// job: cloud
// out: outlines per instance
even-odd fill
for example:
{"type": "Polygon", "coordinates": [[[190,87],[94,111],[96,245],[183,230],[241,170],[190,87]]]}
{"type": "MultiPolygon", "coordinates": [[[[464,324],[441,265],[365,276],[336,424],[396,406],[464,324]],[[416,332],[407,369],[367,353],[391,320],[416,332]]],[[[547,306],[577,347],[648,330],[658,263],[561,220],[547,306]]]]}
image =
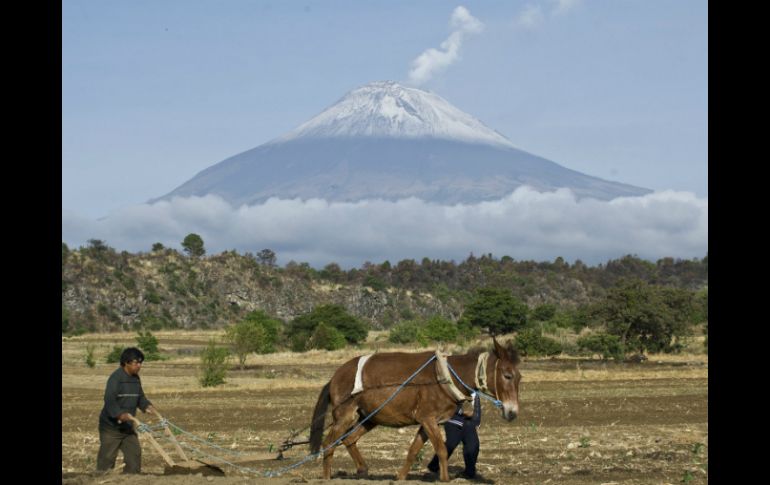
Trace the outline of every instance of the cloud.
{"type": "Polygon", "coordinates": [[[533,4],[528,4],[516,19],[515,24],[526,29],[533,29],[542,24],[544,17],[541,7],[533,4]]]}
{"type": "Polygon", "coordinates": [[[523,186],[502,199],[474,204],[443,206],[412,198],[395,201],[373,200],[345,203],[316,199],[302,200],[271,199],[262,204],[234,208],[217,196],[180,198],[127,208],[99,221],[88,220],[70,212],[62,213],[62,240],[72,247],[84,245],[89,238],[102,239],[117,250],[149,251],[155,241],[179,249],[185,236],[193,232],[202,236],[209,255],[232,249],[255,252],[267,248],[275,250],[282,265],[291,260],[308,263],[319,268],[334,261],[347,268],[358,267],[365,261],[376,262],[428,258],[461,261],[471,254],[508,255],[518,260],[552,261],[559,255],[569,261],[580,259],[588,264],[596,264],[628,254],[654,260],[664,257],[686,258],[703,257],[708,249],[708,199],[698,199],[693,193],[668,191],[606,201],[579,199],[568,189],[542,193],[523,186]]]}
{"type": "MultiPolygon", "coordinates": [[[[546,16],[541,6],[533,3],[528,3],[515,19],[514,24],[519,27],[529,30],[533,30],[541,26],[546,21],[546,16]]],[[[582,0],[548,0],[548,3],[552,5],[550,12],[551,16],[566,14],[579,6],[582,0]]]]}
{"type": "Polygon", "coordinates": [[[412,61],[412,68],[409,72],[409,80],[412,84],[419,85],[427,81],[437,72],[444,69],[455,62],[459,57],[459,51],[465,35],[483,32],[484,24],[476,18],[463,6],[457,6],[450,17],[450,26],[453,30],[447,39],[439,45],[441,49],[429,48],[412,61]]]}
{"type": "Polygon", "coordinates": [[[558,15],[567,13],[572,10],[580,4],[582,0],[551,0],[551,3],[555,4],[553,10],[552,8],[552,13],[558,15]]]}

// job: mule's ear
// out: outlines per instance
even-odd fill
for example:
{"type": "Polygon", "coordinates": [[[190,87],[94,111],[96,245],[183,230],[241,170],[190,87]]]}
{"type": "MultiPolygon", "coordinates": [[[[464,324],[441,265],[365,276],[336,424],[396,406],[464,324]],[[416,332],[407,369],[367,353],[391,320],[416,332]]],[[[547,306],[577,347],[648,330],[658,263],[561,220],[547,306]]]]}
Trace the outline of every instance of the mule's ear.
{"type": "Polygon", "coordinates": [[[496,340],[495,336],[493,336],[494,352],[495,356],[499,359],[503,359],[506,354],[504,349],[503,348],[496,340]]]}

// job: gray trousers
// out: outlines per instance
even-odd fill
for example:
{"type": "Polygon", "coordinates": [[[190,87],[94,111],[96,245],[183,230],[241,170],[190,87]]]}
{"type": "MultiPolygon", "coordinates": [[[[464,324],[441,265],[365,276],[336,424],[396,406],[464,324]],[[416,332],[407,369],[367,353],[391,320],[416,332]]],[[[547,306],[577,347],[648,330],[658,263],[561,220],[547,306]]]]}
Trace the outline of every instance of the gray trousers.
{"type": "Polygon", "coordinates": [[[138,437],[136,433],[127,434],[116,430],[100,427],[99,431],[100,439],[100,446],[97,457],[97,472],[106,472],[114,468],[119,449],[123,454],[125,465],[123,473],[140,473],[141,469],[141,449],[138,437]]]}

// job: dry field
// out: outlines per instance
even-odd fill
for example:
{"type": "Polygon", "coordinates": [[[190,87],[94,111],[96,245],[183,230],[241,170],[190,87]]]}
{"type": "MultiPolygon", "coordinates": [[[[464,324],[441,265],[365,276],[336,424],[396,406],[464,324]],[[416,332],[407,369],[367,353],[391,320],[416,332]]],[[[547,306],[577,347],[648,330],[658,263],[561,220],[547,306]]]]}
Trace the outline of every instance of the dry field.
{"type": "MultiPolygon", "coordinates": [[[[618,364],[574,359],[528,360],[522,362],[521,415],[514,423],[506,423],[489,403],[484,402],[478,468],[486,483],[515,484],[707,484],[708,460],[708,359],[704,354],[653,357],[641,364],[618,364]]],[[[204,389],[197,384],[197,353],[216,332],[194,332],[156,332],[162,353],[172,358],[158,362],[147,362],[141,374],[145,393],[165,417],[178,426],[233,453],[264,452],[281,443],[293,431],[307,427],[319,391],[338,366],[352,356],[389,348],[376,333],[364,349],[332,352],[284,353],[249,357],[246,370],[229,370],[226,385],[204,389]]],[[[314,482],[348,484],[388,483],[394,480],[417,428],[393,429],[377,428],[360,440],[359,446],[370,467],[369,479],[356,479],[354,464],[343,447],[334,454],[335,479],[322,481],[320,460],[312,461],[274,478],[264,478],[264,471],[278,470],[306,456],[306,445],[287,452],[285,461],[267,460],[246,463],[247,470],[225,466],[226,477],[164,475],[163,461],[143,436],[143,475],[128,477],[113,473],[100,477],[92,476],[98,445],[97,421],[102,405],[104,383],[116,365],[104,363],[104,358],[114,344],[134,345],[133,333],[78,336],[62,340],[62,482],[69,485],[122,484],[176,485],[256,483],[280,484],[314,482]],[[96,344],[97,365],[93,370],[84,364],[86,343],[96,344]]],[[[427,444],[421,466],[408,475],[409,480],[429,482],[437,480],[424,469],[433,449],[427,444]]],[[[450,459],[450,476],[463,470],[460,448],[450,459]]],[[[140,413],[138,417],[153,425],[156,420],[140,413]]]]}

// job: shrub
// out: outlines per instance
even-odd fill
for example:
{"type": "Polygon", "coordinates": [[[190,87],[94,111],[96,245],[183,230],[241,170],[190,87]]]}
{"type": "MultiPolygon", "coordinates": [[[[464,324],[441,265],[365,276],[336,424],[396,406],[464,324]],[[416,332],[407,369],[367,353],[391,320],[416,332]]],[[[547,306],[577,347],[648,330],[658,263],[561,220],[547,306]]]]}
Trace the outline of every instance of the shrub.
{"type": "Polygon", "coordinates": [[[444,343],[453,342],[457,340],[458,333],[456,324],[440,316],[436,315],[429,318],[424,324],[424,332],[427,339],[431,341],[444,343]]]}
{"type": "Polygon", "coordinates": [[[137,337],[135,337],[138,347],[142,350],[145,355],[145,361],[162,360],[158,350],[158,341],[156,337],[152,335],[148,329],[146,332],[139,331],[137,337]]]}
{"type": "Polygon", "coordinates": [[[256,352],[261,354],[265,354],[275,352],[275,346],[282,322],[276,319],[270,317],[265,313],[261,311],[253,311],[246,315],[244,319],[233,326],[228,328],[226,332],[226,338],[238,358],[241,369],[243,369],[246,358],[249,353],[256,352]]]}
{"type": "Polygon", "coordinates": [[[548,356],[560,354],[563,348],[560,343],[553,339],[542,336],[539,330],[535,329],[527,329],[518,333],[516,337],[516,347],[523,356],[548,356]]]}
{"type": "Polygon", "coordinates": [[[477,338],[481,332],[479,328],[469,325],[466,321],[460,320],[457,325],[458,337],[458,341],[467,342],[477,338]]]}
{"type": "Polygon", "coordinates": [[[213,387],[225,383],[225,379],[227,368],[227,361],[229,357],[229,352],[227,348],[223,347],[217,347],[215,339],[211,339],[201,355],[201,366],[202,374],[200,381],[202,387],[213,387]]]}
{"type": "Polygon", "coordinates": [[[605,333],[596,333],[580,337],[577,341],[578,348],[582,350],[587,350],[591,352],[600,354],[602,359],[605,360],[612,358],[618,361],[623,360],[625,353],[620,337],[605,333]]]}
{"type": "Polygon", "coordinates": [[[531,311],[531,316],[532,320],[541,321],[548,321],[552,319],[556,314],[556,306],[552,304],[541,304],[531,311]]]}
{"type": "Polygon", "coordinates": [[[391,328],[389,333],[388,340],[393,343],[405,344],[418,342],[423,346],[427,346],[427,341],[422,327],[418,321],[414,320],[406,320],[391,328]]]}
{"type": "Polygon", "coordinates": [[[115,345],[107,356],[105,361],[108,363],[119,363],[121,355],[124,349],[124,347],[117,345],[115,345]]]}
{"type": "Polygon", "coordinates": [[[85,361],[86,365],[90,368],[94,368],[96,363],[94,357],[95,344],[87,344],[86,347],[85,361]]]}
{"type": "Polygon", "coordinates": [[[308,347],[316,349],[335,350],[345,347],[346,343],[345,336],[340,331],[333,327],[322,322],[316,328],[308,343],[308,347]]]}
{"type": "Polygon", "coordinates": [[[316,307],[309,313],[299,316],[293,320],[289,326],[289,333],[294,334],[300,332],[305,333],[309,336],[314,332],[316,327],[322,322],[332,326],[341,332],[349,343],[355,344],[364,341],[368,334],[368,329],[365,323],[349,313],[342,305],[320,305],[316,307]]]}
{"type": "Polygon", "coordinates": [[[289,344],[292,351],[295,352],[303,352],[309,349],[308,344],[311,335],[307,332],[296,332],[291,335],[289,344]]]}

